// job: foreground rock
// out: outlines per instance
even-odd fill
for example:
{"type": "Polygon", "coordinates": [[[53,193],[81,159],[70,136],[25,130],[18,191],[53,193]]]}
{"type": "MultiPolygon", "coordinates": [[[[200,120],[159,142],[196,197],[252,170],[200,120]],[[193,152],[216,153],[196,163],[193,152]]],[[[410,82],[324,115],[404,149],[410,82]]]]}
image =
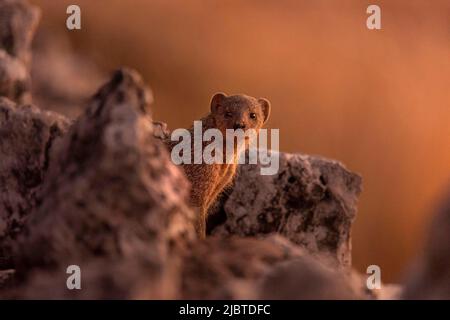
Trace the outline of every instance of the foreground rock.
{"type": "Polygon", "coordinates": [[[422,251],[421,255],[416,263],[410,271],[410,274],[406,282],[404,293],[402,298],[409,299],[441,299],[450,300],[450,188],[446,194],[444,199],[432,222],[428,237],[422,251]]]}
{"type": "Polygon", "coordinates": [[[341,269],[332,268],[328,261],[322,257],[312,257],[303,249],[281,236],[277,235],[272,235],[262,239],[232,237],[225,240],[218,237],[210,237],[207,241],[197,243],[184,259],[182,275],[181,299],[280,299],[284,298],[293,299],[361,299],[365,297],[362,288],[358,282],[355,286],[351,278],[341,269]]]}
{"type": "Polygon", "coordinates": [[[32,214],[15,250],[17,277],[26,284],[16,295],[20,297],[67,298],[127,298],[143,295],[148,298],[170,298],[177,285],[176,276],[171,272],[176,265],[170,254],[188,245],[195,237],[192,212],[186,207],[185,200],[189,187],[184,177],[171,162],[164,145],[152,136],[152,125],[148,107],[152,99],[150,91],[144,86],[141,79],[134,71],[123,69],[116,72],[112,80],[99,91],[84,114],[76,122],[53,150],[49,170],[40,193],[39,202],[32,214]],[[80,266],[88,289],[71,291],[66,288],[66,267],[74,264],[80,266]]]}
{"type": "Polygon", "coordinates": [[[352,223],[355,217],[357,200],[358,196],[361,191],[361,178],[348,170],[338,162],[315,157],[280,153],[280,165],[278,173],[274,175],[260,175],[260,165],[241,165],[231,192],[225,198],[215,215],[218,220],[218,225],[212,227],[212,234],[217,235],[261,236],[275,232],[285,236],[293,242],[305,248],[311,253],[329,256],[343,266],[351,266],[351,251],[350,236],[352,223]],[[221,216],[222,221],[216,216],[221,216]]]}
{"type": "Polygon", "coordinates": [[[29,5],[26,1],[18,0],[0,0],[0,96],[4,96],[21,103],[27,103],[31,101],[30,89],[31,91],[29,70],[31,59],[31,43],[40,15],[39,11],[36,7],[29,5]]]}
{"type": "Polygon", "coordinates": [[[365,299],[363,288],[359,279],[355,278],[339,269],[335,268],[324,262],[307,254],[302,257],[286,261],[276,266],[264,277],[258,290],[258,298],[272,300],[332,300],[365,299]]]}
{"type": "Polygon", "coordinates": [[[57,137],[61,136],[67,129],[69,122],[65,117],[49,112],[43,111],[31,105],[17,105],[13,102],[5,98],[0,98],[0,220],[0,270],[10,267],[11,263],[9,256],[10,252],[9,248],[11,243],[22,229],[26,218],[36,202],[36,196],[46,173],[50,158],[49,151],[57,137]]]}

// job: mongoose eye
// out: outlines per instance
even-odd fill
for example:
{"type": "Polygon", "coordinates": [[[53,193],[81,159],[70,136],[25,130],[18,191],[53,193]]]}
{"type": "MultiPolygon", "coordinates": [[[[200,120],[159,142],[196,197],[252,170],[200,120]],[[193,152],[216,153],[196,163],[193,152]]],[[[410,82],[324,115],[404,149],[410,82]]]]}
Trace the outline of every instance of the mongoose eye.
{"type": "Polygon", "coordinates": [[[225,117],[230,118],[232,117],[232,113],[230,112],[226,112],[225,115],[225,117]]]}
{"type": "Polygon", "coordinates": [[[250,118],[252,119],[256,119],[257,115],[256,117],[256,113],[250,113],[250,118]]]}

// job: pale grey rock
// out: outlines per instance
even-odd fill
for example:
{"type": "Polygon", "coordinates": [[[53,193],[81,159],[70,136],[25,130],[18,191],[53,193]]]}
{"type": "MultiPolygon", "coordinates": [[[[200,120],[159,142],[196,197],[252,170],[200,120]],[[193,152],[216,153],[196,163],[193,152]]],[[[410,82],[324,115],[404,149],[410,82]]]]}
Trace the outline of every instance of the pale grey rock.
{"type": "Polygon", "coordinates": [[[212,219],[218,215],[222,217],[216,225],[211,228],[214,235],[262,236],[272,233],[278,233],[286,237],[295,243],[307,249],[310,253],[330,256],[342,266],[351,266],[351,227],[357,211],[357,200],[361,190],[361,180],[360,176],[347,170],[340,162],[317,157],[294,154],[280,153],[280,164],[278,172],[274,175],[260,175],[260,165],[240,165],[234,183],[228,196],[224,197],[218,211],[212,215],[212,219]]]}

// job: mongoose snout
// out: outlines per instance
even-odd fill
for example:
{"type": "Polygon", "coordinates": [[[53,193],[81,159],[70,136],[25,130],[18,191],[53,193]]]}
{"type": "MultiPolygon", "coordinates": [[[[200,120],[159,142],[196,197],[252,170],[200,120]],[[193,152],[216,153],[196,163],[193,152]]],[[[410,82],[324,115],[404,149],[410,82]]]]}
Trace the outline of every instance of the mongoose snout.
{"type": "Polygon", "coordinates": [[[245,129],[246,127],[247,126],[243,123],[235,123],[233,127],[234,130],[241,129],[245,129]]]}

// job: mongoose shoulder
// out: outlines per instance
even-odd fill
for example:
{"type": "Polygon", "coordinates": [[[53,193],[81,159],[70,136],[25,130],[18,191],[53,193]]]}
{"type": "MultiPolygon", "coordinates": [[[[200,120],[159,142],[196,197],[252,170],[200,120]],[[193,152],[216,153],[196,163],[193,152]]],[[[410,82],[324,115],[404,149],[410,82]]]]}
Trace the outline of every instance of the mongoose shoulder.
{"type": "MultiPolygon", "coordinates": [[[[261,128],[268,119],[270,112],[270,105],[269,101],[263,98],[254,98],[243,94],[227,96],[223,93],[217,93],[212,97],[210,105],[210,113],[201,119],[203,132],[208,129],[218,129],[222,133],[224,145],[227,146],[226,137],[226,130],[231,129],[235,130],[239,129],[246,130],[253,129],[258,133],[261,128]]],[[[233,153],[233,161],[229,162],[207,164],[202,162],[201,164],[181,164],[191,185],[190,199],[190,205],[198,209],[198,213],[196,229],[199,236],[205,237],[206,233],[206,223],[208,208],[212,205],[219,195],[232,181],[236,171],[237,163],[237,159],[240,153],[245,149],[245,145],[241,148],[234,148],[233,153]]],[[[178,143],[174,141],[167,141],[171,150],[178,143]]],[[[189,130],[193,142],[194,134],[194,129],[192,126],[189,130]]],[[[193,159],[194,148],[191,149],[193,159]]],[[[227,153],[223,148],[223,155],[227,153]]]]}

